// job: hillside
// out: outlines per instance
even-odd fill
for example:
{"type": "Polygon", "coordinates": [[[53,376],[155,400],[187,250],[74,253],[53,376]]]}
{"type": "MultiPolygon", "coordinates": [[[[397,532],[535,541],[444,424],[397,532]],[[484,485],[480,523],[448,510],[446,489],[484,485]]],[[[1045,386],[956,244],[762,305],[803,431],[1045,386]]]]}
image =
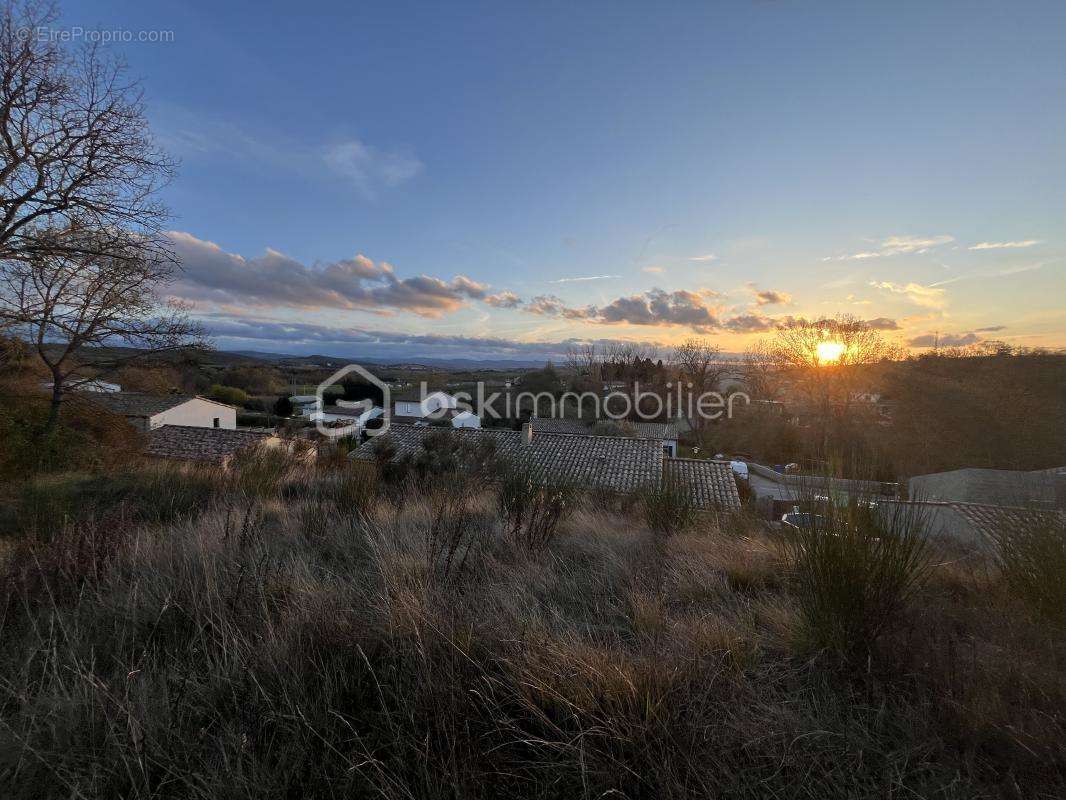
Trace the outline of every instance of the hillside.
{"type": "MultiPolygon", "coordinates": [[[[9,524],[0,616],[0,792],[5,797],[678,797],[1054,797],[1066,791],[1066,689],[1063,630],[1025,605],[1004,571],[978,554],[930,550],[927,575],[896,605],[879,605],[847,563],[828,561],[837,604],[810,605],[811,562],[787,540],[742,517],[669,522],[669,502],[593,496],[539,511],[541,543],[476,475],[426,476],[410,484],[387,484],[371,469],[328,466],[311,473],[276,460],[248,460],[234,473],[143,469],[99,479],[71,476],[25,487],[9,524]],[[827,622],[853,632],[842,648],[825,638],[827,622]],[[882,612],[888,625],[868,628],[882,612]]],[[[864,539],[863,552],[887,566],[884,554],[864,539]]]]}

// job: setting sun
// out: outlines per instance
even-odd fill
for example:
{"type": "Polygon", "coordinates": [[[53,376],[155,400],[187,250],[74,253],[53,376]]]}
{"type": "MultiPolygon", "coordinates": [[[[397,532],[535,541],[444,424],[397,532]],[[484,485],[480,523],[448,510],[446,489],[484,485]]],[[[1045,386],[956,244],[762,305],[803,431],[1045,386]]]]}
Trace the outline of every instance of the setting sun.
{"type": "Polygon", "coordinates": [[[825,341],[818,344],[816,350],[819,363],[833,363],[839,360],[846,348],[844,344],[836,341],[825,341]]]}

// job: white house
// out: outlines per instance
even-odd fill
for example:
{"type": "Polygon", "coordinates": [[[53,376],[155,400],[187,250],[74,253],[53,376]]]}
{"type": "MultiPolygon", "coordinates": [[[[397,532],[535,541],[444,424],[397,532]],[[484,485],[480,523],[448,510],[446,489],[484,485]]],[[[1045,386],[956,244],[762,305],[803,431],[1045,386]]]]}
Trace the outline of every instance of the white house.
{"type": "Polygon", "coordinates": [[[480,417],[475,414],[471,411],[461,411],[452,416],[452,428],[481,428],[481,423],[480,417]]]}
{"type": "Polygon", "coordinates": [[[397,399],[394,405],[394,415],[398,417],[414,417],[423,418],[443,412],[457,409],[458,399],[454,396],[442,391],[427,392],[424,398],[418,391],[402,395],[397,399]]]}
{"type": "Polygon", "coordinates": [[[130,392],[108,392],[104,393],[93,393],[86,398],[114,414],[124,417],[140,431],[149,431],[167,425],[236,430],[236,408],[219,402],[198,396],[166,395],[161,396],[130,392]]]}

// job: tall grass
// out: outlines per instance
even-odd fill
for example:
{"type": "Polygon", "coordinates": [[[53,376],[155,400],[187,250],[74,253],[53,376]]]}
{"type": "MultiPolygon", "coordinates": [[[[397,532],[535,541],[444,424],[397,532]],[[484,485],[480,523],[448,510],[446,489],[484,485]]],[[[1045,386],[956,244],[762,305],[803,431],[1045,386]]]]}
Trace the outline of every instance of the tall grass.
{"type": "Polygon", "coordinates": [[[564,521],[573,511],[578,494],[574,487],[556,479],[542,470],[523,464],[507,464],[503,466],[497,494],[499,512],[504,520],[510,537],[527,551],[535,552],[544,550],[552,541],[564,521]]]}
{"type": "Polygon", "coordinates": [[[695,523],[697,516],[697,510],[693,502],[691,490],[671,474],[664,474],[660,485],[642,491],[639,495],[640,507],[646,526],[660,536],[667,537],[685,531],[695,523]]]}
{"type": "Polygon", "coordinates": [[[867,499],[852,497],[844,503],[817,499],[813,493],[800,504],[812,510],[800,528],[785,531],[785,543],[791,553],[797,601],[803,622],[803,634],[810,646],[850,656],[867,656],[877,640],[896,624],[906,603],[927,577],[931,560],[924,515],[916,506],[898,503],[879,508],[867,499]]]}
{"type": "Polygon", "coordinates": [[[1066,622],[1066,516],[1058,512],[1036,511],[1019,511],[1012,521],[1006,522],[994,531],[993,536],[997,556],[1003,578],[1009,589],[1039,615],[1060,624],[1066,622]]]}
{"type": "Polygon", "coordinates": [[[6,798],[472,798],[1057,797],[1066,791],[1066,644],[1057,631],[1009,617],[977,586],[910,583],[921,615],[906,631],[883,630],[889,647],[871,653],[873,668],[849,675],[793,650],[792,629],[806,624],[799,584],[773,578],[780,566],[779,543],[757,531],[679,531],[664,540],[632,515],[574,500],[542,547],[531,553],[494,507],[496,492],[475,487],[463,508],[478,531],[459,574],[426,560],[425,538],[438,516],[432,491],[405,495],[399,503],[341,504],[328,475],[291,475],[255,500],[255,535],[235,536],[224,498],[162,524],[105,526],[83,521],[0,561],[0,796],[6,798]],[[664,578],[653,594],[646,582],[653,539],[664,578]]]}

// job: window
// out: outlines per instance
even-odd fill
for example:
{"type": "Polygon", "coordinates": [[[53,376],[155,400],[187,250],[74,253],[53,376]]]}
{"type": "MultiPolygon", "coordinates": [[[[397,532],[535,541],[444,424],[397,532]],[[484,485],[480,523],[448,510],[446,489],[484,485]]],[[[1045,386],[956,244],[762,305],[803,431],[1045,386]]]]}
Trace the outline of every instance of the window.
{"type": "Polygon", "coordinates": [[[213,419],[213,427],[216,428],[220,428],[220,418],[217,417],[213,419]]]}

